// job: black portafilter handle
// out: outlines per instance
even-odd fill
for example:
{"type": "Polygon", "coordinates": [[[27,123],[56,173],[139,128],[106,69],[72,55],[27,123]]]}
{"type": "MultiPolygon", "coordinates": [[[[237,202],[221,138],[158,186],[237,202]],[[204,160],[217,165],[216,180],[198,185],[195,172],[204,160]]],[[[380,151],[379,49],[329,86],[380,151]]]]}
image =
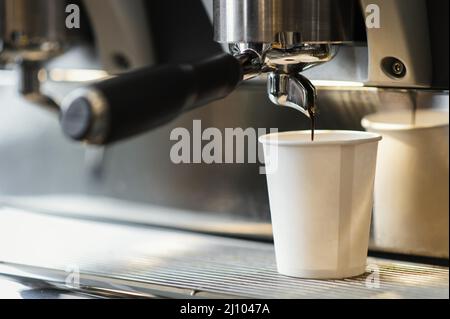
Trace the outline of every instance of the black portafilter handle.
{"type": "Polygon", "coordinates": [[[75,91],[64,100],[61,106],[61,125],[65,134],[75,140],[96,144],[104,145],[128,138],[150,130],[166,123],[178,116],[183,112],[225,97],[233,91],[243,78],[243,68],[239,60],[228,54],[221,54],[198,63],[160,66],[144,68],[114,77],[75,91]]]}

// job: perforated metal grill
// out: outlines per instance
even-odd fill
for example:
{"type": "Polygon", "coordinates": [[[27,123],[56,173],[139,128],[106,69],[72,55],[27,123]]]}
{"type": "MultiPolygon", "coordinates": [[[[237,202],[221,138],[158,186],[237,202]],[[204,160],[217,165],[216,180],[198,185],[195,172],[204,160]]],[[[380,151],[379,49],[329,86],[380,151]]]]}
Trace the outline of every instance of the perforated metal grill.
{"type": "Polygon", "coordinates": [[[342,280],[309,280],[286,277],[277,273],[273,245],[269,244],[153,228],[117,225],[44,216],[13,210],[2,210],[0,216],[0,260],[6,264],[25,265],[30,276],[46,273],[54,281],[64,281],[65,271],[75,266],[81,273],[80,282],[85,287],[106,288],[137,293],[150,293],[165,297],[176,296],[262,298],[449,298],[449,285],[448,268],[368,258],[367,273],[359,277],[342,280]]]}

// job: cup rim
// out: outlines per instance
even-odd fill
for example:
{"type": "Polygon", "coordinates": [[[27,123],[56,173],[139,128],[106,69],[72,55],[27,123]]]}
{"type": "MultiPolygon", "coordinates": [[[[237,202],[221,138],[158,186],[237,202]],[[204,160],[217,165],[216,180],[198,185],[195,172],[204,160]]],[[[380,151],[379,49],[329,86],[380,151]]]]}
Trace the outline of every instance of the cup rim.
{"type": "Polygon", "coordinates": [[[392,111],[388,111],[373,113],[366,116],[361,120],[361,124],[364,128],[368,130],[385,131],[409,131],[443,127],[449,126],[448,115],[450,113],[446,110],[431,109],[427,110],[425,109],[415,111],[419,114],[424,114],[429,113],[447,115],[446,120],[434,123],[424,124],[420,124],[412,125],[414,124],[396,123],[389,123],[380,119],[389,116],[396,115],[411,114],[412,110],[392,111]]]}
{"type": "Polygon", "coordinates": [[[355,139],[345,139],[343,138],[334,140],[324,141],[317,140],[313,141],[309,140],[281,140],[279,137],[295,134],[307,135],[311,134],[311,130],[301,130],[299,131],[292,131],[271,133],[259,137],[259,142],[265,145],[292,146],[306,146],[310,147],[323,146],[339,145],[339,146],[364,144],[374,142],[379,142],[383,137],[379,134],[371,132],[344,130],[316,130],[315,132],[316,136],[322,134],[338,134],[342,136],[355,135],[361,136],[355,139]],[[273,136],[279,136],[275,140],[273,136]]]}

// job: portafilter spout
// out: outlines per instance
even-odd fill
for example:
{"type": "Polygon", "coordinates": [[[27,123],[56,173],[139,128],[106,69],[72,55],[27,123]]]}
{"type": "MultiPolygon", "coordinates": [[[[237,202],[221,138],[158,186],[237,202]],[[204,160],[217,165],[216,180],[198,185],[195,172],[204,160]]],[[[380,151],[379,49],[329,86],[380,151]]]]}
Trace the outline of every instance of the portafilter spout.
{"type": "Polygon", "coordinates": [[[268,96],[275,105],[291,107],[300,111],[309,117],[315,113],[316,90],[310,81],[300,73],[311,67],[331,60],[335,56],[337,45],[352,42],[353,38],[353,21],[355,6],[355,0],[281,0],[277,1],[267,0],[242,0],[238,1],[214,0],[214,12],[215,40],[221,43],[228,44],[233,55],[239,54],[243,50],[253,49],[261,55],[263,61],[262,72],[268,72],[268,96]]]}
{"type": "MultiPolygon", "coordinates": [[[[312,118],[316,111],[316,100],[317,96],[316,89],[310,80],[300,73],[305,70],[316,65],[330,61],[336,53],[336,47],[328,44],[319,44],[317,45],[302,45],[289,49],[273,49],[266,53],[266,62],[267,66],[271,71],[268,76],[267,90],[269,98],[275,105],[289,107],[293,108],[301,112],[308,117],[312,118]]],[[[283,34],[281,36],[285,37],[287,35],[283,34]]]]}
{"type": "Polygon", "coordinates": [[[305,77],[299,73],[293,74],[289,74],[277,72],[271,72],[268,76],[268,93],[270,101],[276,105],[290,107],[295,109],[301,112],[308,117],[313,117],[315,113],[316,101],[316,90],[313,84],[305,77]]]}

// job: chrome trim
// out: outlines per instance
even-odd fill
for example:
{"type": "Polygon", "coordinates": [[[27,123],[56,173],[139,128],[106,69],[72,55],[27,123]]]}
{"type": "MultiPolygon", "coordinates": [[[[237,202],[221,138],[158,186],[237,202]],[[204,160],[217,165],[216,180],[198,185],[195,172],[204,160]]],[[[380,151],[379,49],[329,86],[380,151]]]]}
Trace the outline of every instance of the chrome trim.
{"type": "Polygon", "coordinates": [[[317,96],[315,87],[308,79],[300,74],[296,74],[292,75],[283,73],[273,72],[268,75],[268,90],[269,100],[276,105],[290,107],[295,109],[301,112],[308,117],[315,113],[315,108],[317,96]]]}

